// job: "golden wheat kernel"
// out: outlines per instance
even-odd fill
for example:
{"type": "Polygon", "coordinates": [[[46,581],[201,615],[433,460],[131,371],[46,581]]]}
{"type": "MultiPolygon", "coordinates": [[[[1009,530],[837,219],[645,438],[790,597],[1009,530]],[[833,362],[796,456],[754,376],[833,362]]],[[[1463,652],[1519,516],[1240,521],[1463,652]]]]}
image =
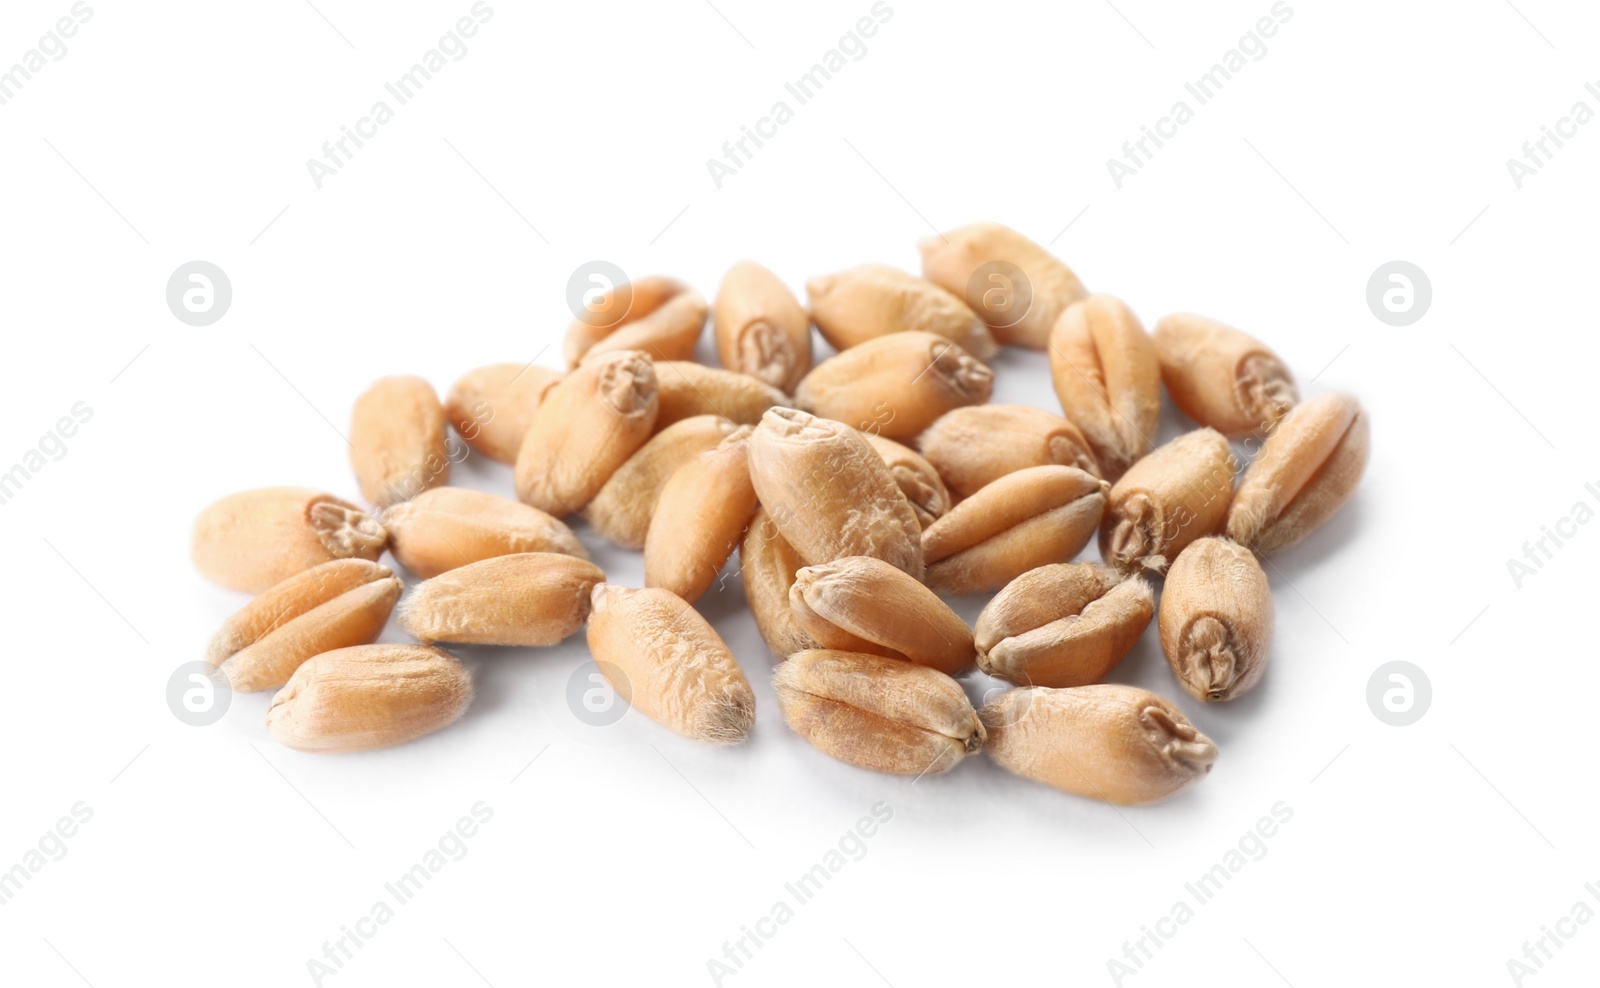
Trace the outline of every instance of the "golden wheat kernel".
{"type": "Polygon", "coordinates": [[[671,592],[660,588],[632,589],[601,583],[593,589],[593,606],[588,628],[588,644],[598,667],[622,699],[638,711],[680,735],[718,745],[736,744],[746,740],[754,720],[755,698],[747,680],[721,637],[689,604],[671,592]]]}
{"type": "Polygon", "coordinates": [[[350,460],[364,498],[377,508],[386,508],[448,482],[451,460],[444,409],[430,383],[416,376],[390,376],[375,381],[355,402],[350,425],[350,460]]]}
{"type": "Polygon", "coordinates": [[[1144,689],[1116,684],[1098,684],[1066,689],[1031,687],[1008,690],[978,711],[988,733],[987,753],[1006,770],[1065,792],[1116,804],[1133,805],[1161,802],[1183,791],[1208,774],[1217,757],[1217,747],[1172,704],[1144,689]]]}
{"type": "Polygon", "coordinates": [[[655,427],[660,430],[692,416],[715,415],[739,424],[757,424],[768,409],[788,405],[791,401],[784,392],[752,376],[720,368],[707,367],[692,361],[656,361],[655,366],[658,384],[659,412],[655,427]]]}
{"type": "Polygon", "coordinates": [[[1066,308],[1084,297],[1087,292],[1073,270],[1040,245],[1015,230],[996,223],[982,221],[921,241],[923,276],[966,301],[967,305],[988,324],[995,339],[1002,344],[1045,350],[1052,326],[1066,308]]]}
{"type": "Polygon", "coordinates": [[[950,409],[988,402],[993,389],[993,372],[958,345],[932,334],[907,331],[871,340],[819,363],[795,390],[795,404],[818,415],[896,440],[910,441],[950,409]]]}
{"type": "Polygon", "coordinates": [[[500,462],[513,463],[542,396],[564,376],[561,372],[535,365],[518,363],[500,363],[473,369],[456,381],[445,400],[444,407],[448,422],[474,451],[500,462]]]}
{"type": "Polygon", "coordinates": [[[998,348],[988,328],[962,299],[929,281],[886,265],[866,264],[840,273],[813,278],[806,284],[812,317],[828,344],[841,351],[893,333],[912,331],[932,333],[958,345],[983,362],[993,358],[998,348]]]}
{"type": "Polygon", "coordinates": [[[1268,579],[1253,553],[1227,539],[1210,537],[1197,540],[1181,553],[1168,572],[1162,591],[1159,625],[1161,645],[1174,672],[1189,695],[1204,701],[1225,701],[1243,694],[1255,686],[1266,669],[1273,629],[1273,607],[1268,579]]]}
{"type": "Polygon", "coordinates": [[[892,565],[872,557],[854,556],[799,569],[790,591],[790,601],[797,623],[826,648],[873,653],[928,666],[951,676],[971,668],[976,653],[970,628],[933,591],[892,565]]]}
{"type": "Polygon", "coordinates": [[[938,472],[929,461],[912,449],[895,441],[873,433],[862,434],[884,460],[896,482],[916,513],[919,522],[924,529],[948,510],[952,503],[951,496],[938,472]]]}
{"type": "Polygon", "coordinates": [[[752,261],[742,261],[729,269],[718,292],[713,309],[713,333],[719,358],[727,369],[750,375],[770,386],[790,393],[812,365],[811,319],[792,292],[773,272],[752,261]]]}
{"type": "Polygon", "coordinates": [[[409,741],[445,727],[457,719],[473,699],[472,676],[456,657],[439,649],[415,644],[371,644],[333,650],[313,657],[302,663],[274,698],[265,718],[269,734],[287,747],[310,752],[351,752],[387,747],[409,741]]]}
{"type": "Polygon", "coordinates": [[[981,488],[1007,474],[1032,466],[1055,465],[1072,466],[1099,477],[1102,471],[1080,429],[1061,416],[1027,406],[985,404],[954,409],[939,418],[917,438],[917,446],[957,500],[972,496],[981,488]]]}
{"type": "Polygon", "coordinates": [[[198,570],[210,580],[229,589],[257,594],[304,570],[335,559],[377,560],[388,541],[385,528],[357,505],[311,488],[280,487],[249,490],[224,497],[203,510],[196,520],[192,538],[192,558],[198,570]]]}
{"type": "MultiPolygon", "coordinates": [[[[670,317],[666,322],[649,320],[673,301],[691,293],[689,287],[680,280],[665,276],[653,275],[613,286],[595,296],[586,299],[584,312],[580,313],[569,326],[563,344],[563,354],[569,370],[576,368],[589,352],[609,342],[612,349],[616,349],[614,337],[633,324],[645,322],[642,341],[649,344],[651,331],[683,327],[670,317]]],[[[623,342],[641,343],[641,331],[635,329],[623,342]]],[[[649,352],[648,347],[626,346],[622,349],[644,349],[649,352]]],[[[683,315],[681,308],[668,316],[683,315]]]]}
{"type": "Polygon", "coordinates": [[[1364,472],[1370,451],[1369,419],[1354,397],[1330,391],[1296,406],[1267,439],[1243,476],[1226,521],[1227,536],[1262,555],[1293,545],[1332,517],[1353,495],[1364,472]]]}
{"type": "Polygon", "coordinates": [[[791,545],[785,540],[763,508],[758,509],[743,537],[740,548],[740,581],[759,632],[773,654],[780,660],[798,651],[819,647],[817,642],[798,625],[791,608],[789,594],[797,572],[803,565],[791,545]]]}
{"type": "Polygon", "coordinates": [[[1125,576],[1109,566],[1091,563],[1045,565],[1023,574],[1002,589],[982,610],[974,633],[979,666],[985,673],[1020,684],[1063,688],[1098,683],[1131,650],[1154,615],[1154,595],[1150,584],[1140,576],[1125,576]]]}
{"type": "Polygon", "coordinates": [[[1155,345],[1127,304],[1109,295],[1093,294],[1062,312],[1048,339],[1052,381],[1065,417],[1075,424],[1089,443],[1106,479],[1115,481],[1138,459],[1153,449],[1159,423],[1161,372],[1155,345]]]}
{"type": "Polygon", "coordinates": [[[833,650],[806,650],[792,656],[775,670],[774,687],[785,722],[818,750],[856,767],[900,775],[930,775],[945,772],[984,747],[985,730],[958,682],[931,668],[873,655],[833,650]]]}
{"type": "Polygon", "coordinates": [[[1029,467],[1003,476],[955,506],[921,534],[929,586],[940,592],[960,594],[997,589],[1024,573],[1039,566],[1070,560],[1090,540],[1104,513],[1108,483],[1075,468],[1062,466],[1029,467]]]}
{"type": "Polygon", "coordinates": [[[921,531],[916,515],[884,461],[856,429],[792,408],[769,409],[751,437],[749,451],[752,484],[770,519],[805,564],[810,565],[854,555],[870,555],[884,560],[920,580],[923,574],[921,531]]]}
{"type": "Polygon", "coordinates": [[[340,559],[318,565],[284,580],[251,601],[226,621],[209,642],[205,659],[221,667],[232,689],[241,693],[282,687],[302,661],[325,651],[373,642],[382,630],[403,588],[388,568],[362,559],[340,559]]]}
{"type": "Polygon", "coordinates": [[[466,488],[444,487],[428,491],[385,512],[384,523],[389,532],[390,549],[396,559],[417,577],[428,579],[460,566],[501,555],[529,552],[556,552],[587,560],[588,554],[571,529],[553,516],[521,502],[466,488]]]}
{"type": "Polygon", "coordinates": [[[559,553],[532,552],[497,556],[459,567],[419,584],[402,602],[399,613],[400,627],[420,641],[513,646],[551,646],[577,631],[589,615],[591,590],[606,577],[592,562],[559,553]]]}
{"type": "Polygon", "coordinates": [[[1241,331],[1202,316],[1179,312],[1159,319],[1153,333],[1164,383],[1178,408],[1201,425],[1213,428],[1233,439],[1271,432],[1298,400],[1294,380],[1282,360],[1264,344],[1241,331]]]}
{"type": "Polygon", "coordinates": [[[656,374],[649,356],[635,351],[605,353],[581,366],[551,389],[539,406],[514,466],[519,499],[559,519],[580,509],[592,500],[610,477],[650,438],[659,409],[656,374]]]}
{"type": "Polygon", "coordinates": [[[752,427],[743,425],[712,449],[702,452],[674,473],[664,486],[647,535],[644,552],[646,586],[666,588],[692,604],[715,582],[726,562],[736,548],[758,505],[750,474],[747,446],[752,427]]]}
{"type": "Polygon", "coordinates": [[[615,472],[580,514],[602,536],[621,548],[640,550],[644,548],[651,520],[665,484],[676,471],[700,453],[713,448],[735,430],[736,426],[728,419],[715,415],[698,415],[681,420],[659,430],[615,472]]]}
{"type": "Polygon", "coordinates": [[[1184,548],[1197,538],[1220,532],[1228,514],[1237,462],[1226,439],[1213,429],[1199,429],[1176,438],[1139,461],[1112,487],[1098,542],[1104,561],[1125,570],[1145,570],[1161,575],[1184,548]]]}

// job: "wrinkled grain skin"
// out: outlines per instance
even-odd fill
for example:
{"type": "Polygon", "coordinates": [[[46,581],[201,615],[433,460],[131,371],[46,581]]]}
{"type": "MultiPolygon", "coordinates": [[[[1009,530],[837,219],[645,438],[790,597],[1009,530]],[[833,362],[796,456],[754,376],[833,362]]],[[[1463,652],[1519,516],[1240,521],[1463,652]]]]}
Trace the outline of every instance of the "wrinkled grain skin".
{"type": "Polygon", "coordinates": [[[443,642],[512,646],[552,646],[575,632],[589,616],[591,590],[606,579],[604,573],[590,561],[556,553],[533,552],[498,556],[456,568],[416,586],[400,607],[399,622],[404,630],[424,643],[443,642]]]}
{"type": "Polygon", "coordinates": [[[1166,316],[1157,323],[1153,335],[1165,385],[1176,406],[1198,424],[1215,429],[1233,439],[1269,434],[1299,399],[1292,376],[1281,359],[1261,342],[1234,328],[1198,315],[1182,313],[1166,316]]]}
{"type": "Polygon", "coordinates": [[[985,731],[959,683],[934,669],[872,655],[835,650],[808,650],[797,653],[775,670],[774,685],[781,711],[790,727],[822,752],[854,766],[885,773],[916,776],[943,773],[984,747],[985,731]]]}
{"type": "Polygon", "coordinates": [[[862,434],[884,460],[896,482],[912,507],[921,526],[925,528],[949,509],[952,503],[949,492],[938,472],[929,461],[910,448],[879,435],[869,432],[862,434]]]}
{"type": "Polygon", "coordinates": [[[1152,804],[1172,797],[1208,774],[1218,754],[1213,742],[1197,730],[1176,707],[1153,693],[1131,686],[1102,684],[1065,689],[1030,687],[1010,690],[986,704],[978,713],[988,732],[987,752],[1007,771],[1068,793],[1122,805],[1152,804]]]}
{"type": "Polygon", "coordinates": [[[713,332],[719,359],[726,368],[753,377],[785,392],[791,392],[812,366],[811,319],[782,279],[766,268],[748,259],[729,268],[716,297],[713,313],[713,332]]]}
{"type": "Polygon", "coordinates": [[[326,651],[373,642],[380,634],[403,588],[388,568],[367,560],[346,559],[325,563],[292,576],[257,597],[226,621],[207,645],[206,660],[221,667],[234,691],[249,692],[281,687],[304,660],[326,651]]]}
{"type": "Polygon", "coordinates": [[[812,318],[829,344],[841,351],[890,334],[909,331],[931,333],[962,347],[980,361],[992,360],[998,348],[987,326],[959,297],[931,282],[883,264],[865,264],[840,273],[813,278],[806,284],[812,318]]]}
{"type": "Polygon", "coordinates": [[[1072,466],[1099,477],[1102,471],[1087,440],[1076,426],[1060,416],[1039,409],[1016,405],[978,405],[955,409],[942,416],[917,438],[917,445],[957,500],[972,496],[983,487],[1005,475],[1028,467],[1048,465],[1072,466]]]}
{"type": "Polygon", "coordinates": [[[671,476],[664,487],[648,532],[644,550],[645,586],[665,588],[692,604],[715,582],[723,567],[736,548],[758,505],[750,474],[748,452],[750,426],[742,426],[714,448],[696,456],[671,476]]]}
{"type": "Polygon", "coordinates": [[[354,752],[402,744],[450,725],[468,707],[474,693],[469,671],[450,653],[423,645],[371,644],[325,652],[302,663],[275,698],[265,716],[268,732],[286,747],[309,752],[354,752]]]}
{"type": "Polygon", "coordinates": [[[818,364],[796,388],[795,403],[811,413],[897,440],[910,441],[942,415],[955,408],[986,403],[992,394],[993,372],[958,345],[933,334],[907,331],[864,342],[818,364]]]}
{"type": "Polygon", "coordinates": [[[759,500],[778,529],[806,566],[829,562],[845,556],[867,555],[882,559],[920,580],[924,571],[920,528],[916,514],[881,457],[855,429],[795,409],[781,408],[768,411],[752,435],[749,449],[751,476],[759,500]]]}
{"type": "Polygon", "coordinates": [[[657,588],[631,589],[602,583],[594,588],[587,643],[599,669],[625,703],[681,736],[718,745],[731,745],[745,741],[754,722],[755,696],[731,652],[709,623],[686,602],[669,591],[657,588]]]}
{"type": "MultiPolygon", "coordinates": [[[[576,368],[586,354],[628,326],[648,319],[675,299],[690,293],[689,287],[679,280],[664,276],[649,276],[614,287],[595,298],[589,319],[575,319],[569,326],[563,344],[563,354],[569,370],[576,368]]],[[[648,324],[645,329],[660,328],[660,323],[648,324]]]]}
{"type": "Polygon", "coordinates": [[[716,415],[698,415],[681,420],[661,429],[616,471],[581,513],[599,534],[621,548],[639,550],[644,548],[652,516],[667,480],[680,468],[699,454],[714,447],[737,428],[730,420],[716,415]]]}
{"type": "Polygon", "coordinates": [[[790,590],[790,602],[797,624],[826,649],[866,652],[927,666],[954,677],[972,666],[976,656],[971,629],[934,592],[902,571],[876,558],[857,556],[799,569],[790,590]]]}
{"type": "Polygon", "coordinates": [[[801,562],[794,550],[782,536],[763,508],[758,508],[745,534],[740,547],[740,576],[747,601],[761,636],[775,656],[782,659],[798,651],[819,647],[818,643],[798,625],[790,605],[789,594],[801,562]]]}
{"type": "Polygon", "coordinates": [[[939,592],[959,594],[998,589],[1030,569],[1071,559],[1092,537],[1105,508],[1108,483],[1073,467],[1041,465],[1007,474],[961,502],[922,533],[927,585],[939,592]]]}
{"type": "Polygon", "coordinates": [[[791,401],[784,392],[749,375],[718,368],[712,368],[690,361],[658,361],[655,365],[658,383],[660,408],[656,425],[658,430],[690,417],[709,414],[723,417],[737,424],[756,424],[769,408],[788,405],[791,401]]]}
{"type": "Polygon", "coordinates": [[[259,488],[230,495],[210,505],[198,516],[193,530],[192,559],[202,575],[225,588],[257,594],[304,570],[332,560],[350,558],[377,560],[388,542],[386,530],[357,505],[310,488],[259,488]]]}
{"type": "Polygon", "coordinates": [[[548,368],[518,363],[500,363],[477,368],[462,376],[451,388],[444,405],[447,420],[473,451],[500,462],[513,464],[542,396],[562,378],[563,373],[548,368]]]}
{"type": "Polygon", "coordinates": [[[1133,647],[1155,613],[1153,588],[1140,576],[1125,576],[1111,567],[1090,563],[1049,565],[1026,572],[1001,590],[981,612],[974,634],[980,670],[1017,684],[1062,688],[1099,683],[1133,647]]]}
{"type": "Polygon", "coordinates": [[[388,507],[448,482],[451,462],[447,439],[445,411],[431,385],[418,376],[394,376],[378,379],[357,399],[353,407],[349,438],[351,463],[364,498],[378,508],[388,507]]]}
{"type": "Polygon", "coordinates": [[[1274,612],[1267,576],[1252,552],[1226,539],[1210,537],[1195,541],[1178,556],[1165,579],[1161,601],[1159,625],[1161,644],[1171,667],[1186,692],[1202,701],[1228,701],[1254,688],[1266,669],[1272,635],[1274,612]]]}
{"type": "Polygon", "coordinates": [[[1076,425],[1090,445],[1106,479],[1117,480],[1134,462],[1153,449],[1159,423],[1161,369],[1154,343],[1131,310],[1120,299],[1097,293],[1065,310],[1050,333],[1049,353],[1052,381],[1066,418],[1076,425]]]}
{"type": "Polygon", "coordinates": [[[1126,571],[1147,570],[1156,574],[1165,573],[1172,560],[1195,539],[1222,531],[1233,495],[1233,481],[1238,465],[1225,438],[1213,429],[1199,429],[1177,438],[1138,462],[1111,488],[1109,502],[1101,528],[1099,545],[1104,561],[1126,571]]]}
{"type": "Polygon", "coordinates": [[[1370,451],[1369,418],[1352,396],[1329,391],[1297,406],[1265,442],[1243,477],[1229,513],[1226,530],[1228,537],[1263,555],[1295,544],[1330,518],[1352,496],[1364,472],[1370,451]]]}
{"type": "Polygon", "coordinates": [[[394,557],[418,578],[429,579],[454,568],[496,556],[533,552],[555,552],[587,560],[588,554],[570,528],[552,516],[529,505],[479,491],[455,487],[436,488],[389,510],[383,515],[394,557]]]}
{"type": "Polygon", "coordinates": [[[515,479],[519,499],[559,519],[582,508],[595,496],[614,472],[650,438],[658,412],[657,379],[650,358],[641,352],[625,351],[605,354],[568,375],[547,393],[536,412],[516,462],[515,479]]]}
{"type": "Polygon", "coordinates": [[[983,221],[920,242],[923,276],[961,298],[988,324],[995,339],[1002,344],[1045,349],[1051,329],[1062,311],[1088,294],[1073,271],[1041,246],[1011,228],[983,221]],[[1002,274],[974,286],[973,277],[981,267],[993,262],[1014,265],[1026,279],[1026,286],[1002,274]]]}

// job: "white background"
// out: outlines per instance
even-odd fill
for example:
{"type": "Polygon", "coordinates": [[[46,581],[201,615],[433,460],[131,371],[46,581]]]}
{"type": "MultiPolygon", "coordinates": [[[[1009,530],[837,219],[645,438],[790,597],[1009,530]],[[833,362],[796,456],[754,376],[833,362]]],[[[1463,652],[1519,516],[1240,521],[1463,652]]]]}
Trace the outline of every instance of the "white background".
{"type": "MultiPolygon", "coordinates": [[[[720,191],[705,167],[871,8],[867,0],[768,5],[746,0],[521,5],[495,0],[493,20],[319,192],[304,164],[470,10],[470,1],[99,4],[76,38],[0,110],[4,386],[0,470],[21,459],[80,400],[94,417],[0,512],[6,582],[0,868],[10,868],[79,800],[95,815],[0,913],[6,984],[305,985],[315,958],[480,800],[494,819],[325,985],[712,984],[706,966],[880,800],[894,818],[725,985],[1113,984],[1107,966],[1280,800],[1294,819],[1126,985],[1513,984],[1506,963],[1600,881],[1594,838],[1594,562],[1600,529],[1588,525],[1518,590],[1505,565],[1600,484],[1593,431],[1596,122],[1518,191],[1504,164],[1600,81],[1593,6],[1544,0],[1340,4],[1301,0],[1266,49],[1119,191],[1105,167],[1269,10],[1271,2],[893,3],[893,19],[720,191]],[[758,723],[744,747],[711,750],[644,723],[584,734],[565,707],[565,683],[587,659],[581,636],[547,651],[466,649],[481,696],[458,726],[401,748],[345,758],[295,754],[265,736],[266,694],[237,697],[222,724],[191,729],[167,710],[165,681],[246,598],[207,585],[186,559],[191,519],[216,496],[266,484],[306,484],[355,497],[343,439],[350,402],[376,375],[420,372],[442,390],[467,369],[494,361],[557,361],[567,275],[591,258],[684,277],[709,295],[733,260],[755,257],[799,289],[807,277],[871,260],[916,269],[918,239],[980,218],[1007,222],[1055,250],[1093,288],[1124,296],[1148,324],[1178,308],[1214,315],[1268,340],[1295,369],[1304,392],[1353,391],[1373,418],[1373,455],[1361,492],[1331,524],[1274,561],[1277,632],[1268,676],[1247,699],[1205,710],[1176,689],[1151,630],[1112,676],[1171,696],[1222,749],[1210,778],[1163,807],[1117,811],[1012,778],[981,758],[915,784],[833,763],[786,730],[737,580],[702,603],[756,686],[758,723]],[[194,258],[218,263],[233,279],[232,311],[207,329],[180,324],[163,302],[168,275],[194,258]],[[1374,319],[1363,296],[1373,269],[1400,257],[1429,273],[1435,299],[1421,322],[1399,329],[1374,319]],[[1414,727],[1386,727],[1367,709],[1367,678],[1395,658],[1426,669],[1434,703],[1414,727]]],[[[23,55],[71,4],[13,0],[0,9],[0,67],[23,55]]],[[[1009,351],[998,360],[996,399],[1055,407],[1042,355],[1009,351]]],[[[1589,923],[1527,984],[1590,984],[1600,963],[1600,923],[1589,923]]],[[[452,481],[509,494],[510,468],[473,460],[452,481]]],[[[585,536],[614,581],[638,583],[640,561],[585,536]]]]}

